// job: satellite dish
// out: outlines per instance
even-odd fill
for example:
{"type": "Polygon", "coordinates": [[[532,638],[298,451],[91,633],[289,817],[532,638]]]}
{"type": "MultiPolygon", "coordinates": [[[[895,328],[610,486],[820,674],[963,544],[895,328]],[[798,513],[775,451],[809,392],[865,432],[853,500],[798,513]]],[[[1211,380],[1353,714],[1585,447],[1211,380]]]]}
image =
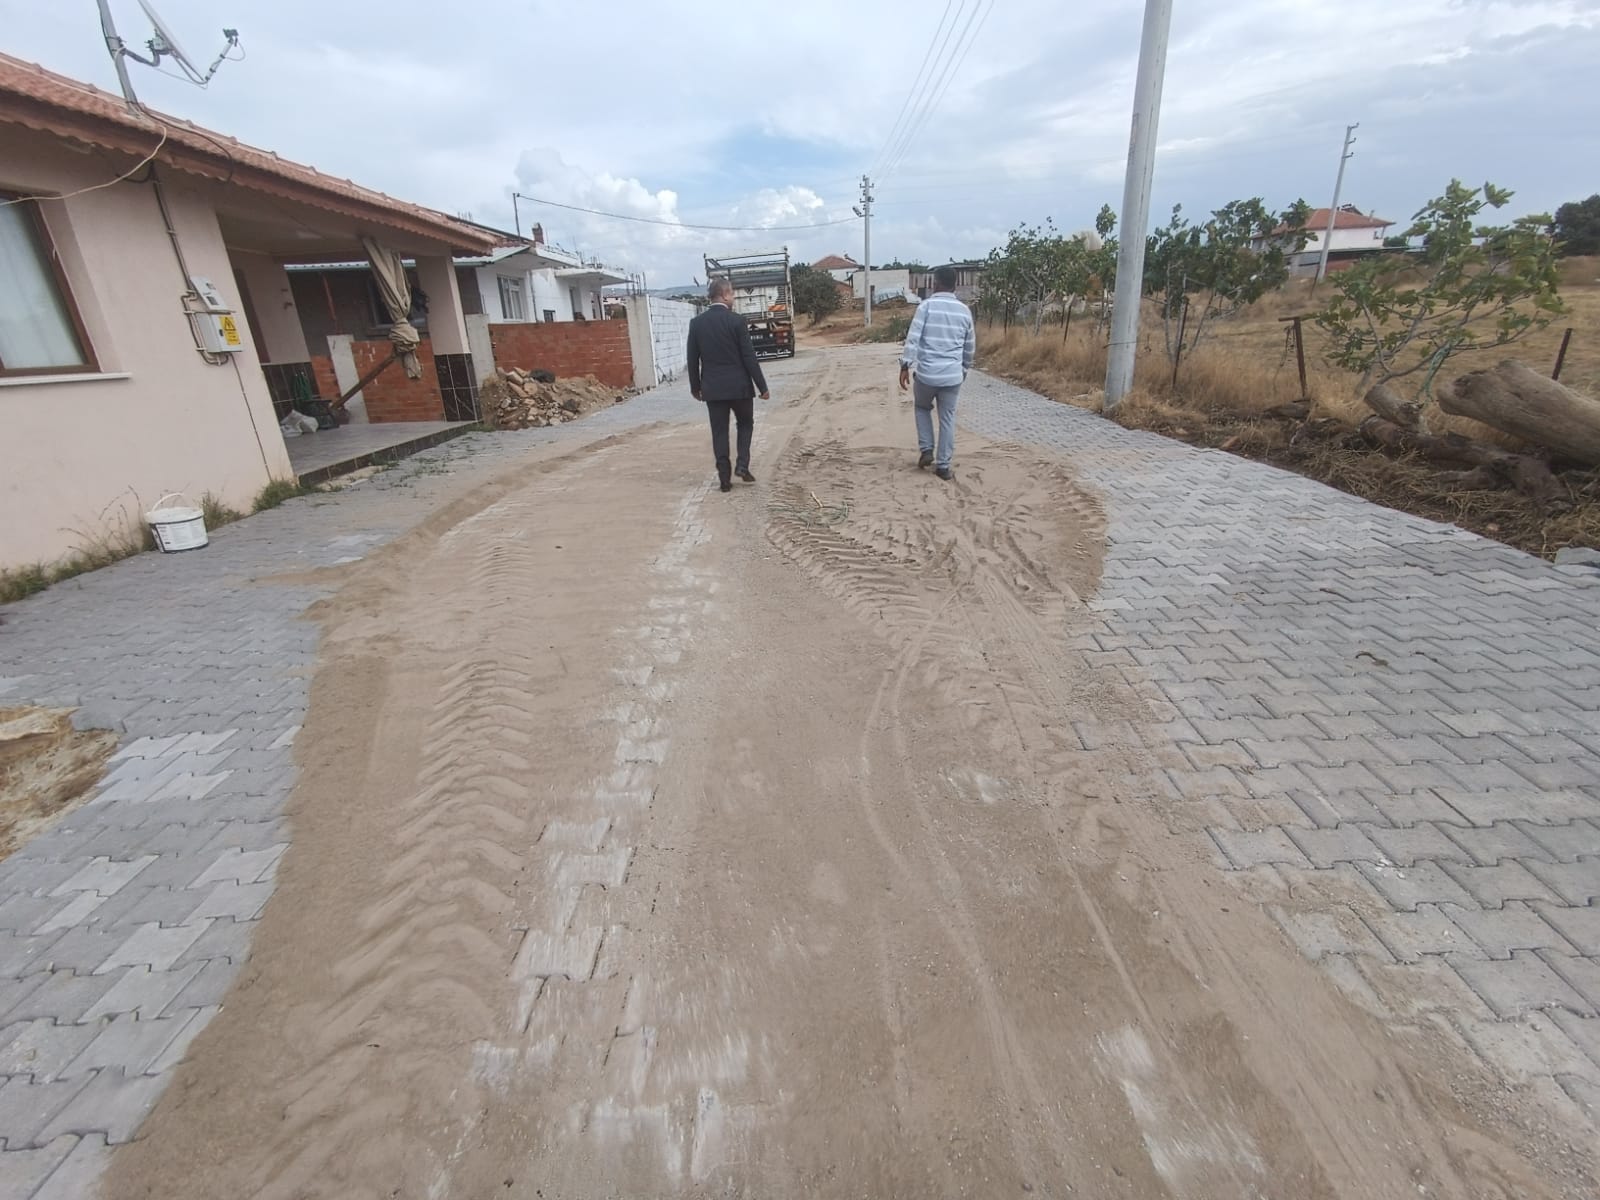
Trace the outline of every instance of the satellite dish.
{"type": "Polygon", "coordinates": [[[184,52],[170,28],[148,0],[139,0],[140,5],[157,35],[146,43],[157,61],[164,55],[172,58],[189,77],[197,81],[204,77],[184,52]]]}

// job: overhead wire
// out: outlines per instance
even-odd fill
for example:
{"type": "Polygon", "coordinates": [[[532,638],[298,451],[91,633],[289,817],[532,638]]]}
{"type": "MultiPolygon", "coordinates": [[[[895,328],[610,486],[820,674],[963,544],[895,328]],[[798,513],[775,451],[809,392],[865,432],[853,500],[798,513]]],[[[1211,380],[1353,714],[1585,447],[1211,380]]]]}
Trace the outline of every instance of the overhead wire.
{"type": "Polygon", "coordinates": [[[883,171],[885,178],[892,176],[917,138],[928,119],[941,103],[982,32],[983,27],[994,8],[997,0],[989,0],[988,6],[975,9],[967,24],[970,28],[974,18],[979,18],[969,38],[963,30],[964,45],[958,42],[958,55],[943,73],[936,93],[925,107],[919,120],[910,130],[895,158],[883,171]]]}
{"type": "MultiPolygon", "coordinates": [[[[917,83],[911,107],[912,115],[888,145],[880,157],[880,165],[886,166],[896,159],[911,129],[925,108],[951,58],[945,53],[967,6],[962,0],[933,58],[932,65],[923,71],[917,83]]],[[[984,1],[977,0],[968,18],[968,27],[984,1]]]]}
{"type": "Polygon", "coordinates": [[[913,77],[913,82],[883,143],[868,170],[869,175],[875,172],[878,162],[897,136],[918,86],[926,77],[925,72],[934,47],[949,15],[953,0],[947,0],[938,25],[930,38],[922,60],[913,77]]]}
{"type": "Polygon", "coordinates": [[[745,226],[709,224],[641,217],[556,202],[529,196],[524,198],[532,202],[555,208],[613,219],[674,228],[734,232],[784,232],[808,230],[830,226],[855,223],[858,218],[852,217],[833,219],[801,225],[751,225],[745,226]]]}

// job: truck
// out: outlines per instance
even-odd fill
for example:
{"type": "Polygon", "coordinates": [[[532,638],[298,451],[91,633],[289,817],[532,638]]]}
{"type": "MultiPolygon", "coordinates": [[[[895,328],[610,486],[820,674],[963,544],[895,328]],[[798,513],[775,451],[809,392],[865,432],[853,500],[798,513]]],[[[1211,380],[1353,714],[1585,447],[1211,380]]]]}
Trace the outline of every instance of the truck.
{"type": "Polygon", "coordinates": [[[733,310],[746,319],[757,358],[793,357],[795,353],[795,336],[789,254],[786,246],[783,250],[704,258],[707,282],[720,278],[727,278],[733,285],[733,310]]]}

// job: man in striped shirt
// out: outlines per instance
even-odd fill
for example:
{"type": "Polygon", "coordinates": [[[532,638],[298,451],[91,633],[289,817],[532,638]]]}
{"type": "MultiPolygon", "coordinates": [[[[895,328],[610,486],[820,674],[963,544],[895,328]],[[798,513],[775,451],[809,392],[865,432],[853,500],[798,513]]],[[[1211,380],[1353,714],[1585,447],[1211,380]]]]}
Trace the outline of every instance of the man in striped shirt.
{"type": "Polygon", "coordinates": [[[912,388],[920,454],[918,468],[935,465],[938,478],[952,481],[955,415],[960,388],[973,363],[975,350],[975,324],[969,308],[953,295],[957,276],[953,267],[941,266],[934,271],[934,292],[917,307],[900,360],[900,390],[912,388]],[[935,451],[934,409],[938,414],[937,455],[935,451]]]}

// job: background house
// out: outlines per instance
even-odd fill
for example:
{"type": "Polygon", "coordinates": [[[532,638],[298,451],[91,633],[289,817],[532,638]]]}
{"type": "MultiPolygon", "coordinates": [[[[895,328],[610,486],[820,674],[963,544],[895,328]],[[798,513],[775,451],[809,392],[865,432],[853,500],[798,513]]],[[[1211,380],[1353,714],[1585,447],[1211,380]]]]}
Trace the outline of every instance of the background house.
{"type": "Polygon", "coordinates": [[[854,271],[860,269],[862,265],[851,258],[843,255],[829,255],[811,264],[813,269],[826,272],[837,282],[847,282],[854,271]]]}
{"type": "MultiPolygon", "coordinates": [[[[870,273],[870,284],[875,302],[911,295],[910,284],[910,272],[904,268],[874,268],[870,273]]],[[[863,268],[850,273],[849,279],[854,299],[866,300],[869,274],[863,268]]]]}
{"type": "Polygon", "coordinates": [[[493,321],[563,322],[605,319],[604,288],[625,282],[627,275],[592,262],[586,264],[580,256],[545,243],[542,227],[535,225],[531,241],[503,247],[486,257],[457,259],[458,269],[474,273],[479,309],[493,321]]]}
{"type": "MultiPolygon", "coordinates": [[[[1396,224],[1387,219],[1363,213],[1353,205],[1343,205],[1337,211],[1329,245],[1329,273],[1346,268],[1362,256],[1383,251],[1386,232],[1396,224]]],[[[1314,273],[1320,260],[1323,240],[1327,236],[1330,209],[1323,207],[1312,210],[1305,226],[1310,235],[1303,250],[1290,256],[1291,274],[1314,273]]],[[[1251,246],[1259,254],[1273,239],[1289,234],[1289,227],[1280,225],[1266,238],[1256,238],[1251,246]]]]}

